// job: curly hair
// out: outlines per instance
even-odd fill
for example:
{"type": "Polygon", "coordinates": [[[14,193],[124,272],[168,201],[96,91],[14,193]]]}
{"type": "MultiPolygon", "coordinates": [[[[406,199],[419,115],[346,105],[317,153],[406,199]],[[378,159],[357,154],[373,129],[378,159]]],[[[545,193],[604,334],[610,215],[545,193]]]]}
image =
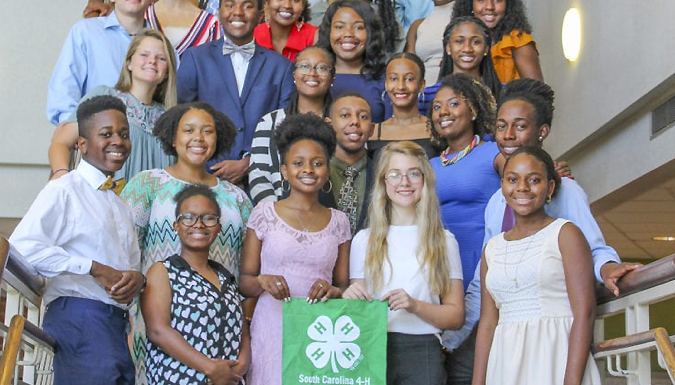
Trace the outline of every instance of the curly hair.
{"type": "MultiPolygon", "coordinates": [[[[469,75],[459,73],[448,75],[441,80],[441,84],[434,100],[442,88],[450,88],[453,92],[467,103],[470,109],[476,116],[472,127],[474,135],[478,135],[481,139],[487,134],[493,134],[494,129],[496,122],[496,103],[491,91],[480,81],[469,75]]],[[[448,146],[447,139],[438,132],[432,121],[430,130],[432,144],[440,151],[445,150],[448,146]]],[[[433,105],[428,111],[428,117],[431,122],[433,113],[433,105]]]]}
{"type": "Polygon", "coordinates": [[[90,125],[92,117],[97,113],[108,110],[115,110],[121,112],[126,117],[126,107],[123,101],[116,97],[108,95],[103,95],[91,98],[84,101],[79,105],[76,111],[76,115],[78,126],[78,135],[84,138],[87,138],[92,127],[90,125]]]}
{"type": "Polygon", "coordinates": [[[503,169],[506,170],[510,162],[519,154],[526,154],[533,157],[544,165],[547,175],[547,181],[554,180],[554,190],[550,197],[555,196],[561,184],[561,179],[555,168],[555,162],[545,150],[537,147],[521,147],[512,154],[506,161],[503,169]]]}
{"type": "Polygon", "coordinates": [[[510,82],[505,86],[501,93],[498,111],[507,102],[513,100],[521,100],[531,104],[534,108],[536,115],[536,123],[538,128],[545,124],[551,126],[553,117],[555,93],[549,85],[541,81],[533,79],[526,78],[524,79],[517,79],[510,82]]]}
{"type": "Polygon", "coordinates": [[[177,156],[177,152],[173,144],[176,138],[179,122],[190,109],[202,110],[209,114],[214,119],[216,134],[216,148],[211,158],[212,159],[218,155],[229,151],[235,140],[236,136],[236,129],[234,125],[228,117],[208,104],[203,102],[195,102],[191,103],[181,104],[171,108],[162,114],[156,123],[153,129],[153,134],[160,142],[166,155],[177,156]]]}
{"type": "MultiPolygon", "coordinates": [[[[511,33],[511,31],[516,30],[530,34],[532,33],[532,28],[526,14],[526,7],[521,0],[506,0],[506,7],[504,16],[491,32],[493,41],[498,42],[506,35],[511,33]]],[[[455,0],[453,11],[453,17],[468,16],[473,15],[473,0],[455,0]]]]}
{"type": "Polygon", "coordinates": [[[301,140],[311,140],[319,144],[324,149],[327,159],[330,159],[334,153],[336,148],[336,134],[329,124],[322,118],[310,113],[299,113],[299,114],[288,116],[281,122],[275,130],[275,140],[283,163],[285,164],[286,156],[292,145],[301,140]]]}
{"type": "Polygon", "coordinates": [[[186,200],[192,197],[197,196],[202,196],[208,199],[213,205],[217,211],[217,215],[220,216],[221,214],[221,209],[216,196],[214,192],[208,186],[200,184],[189,184],[181,190],[175,195],[173,199],[176,204],[175,210],[175,214],[176,218],[180,215],[180,211],[182,203],[186,200]]]}
{"type": "MultiPolygon", "coordinates": [[[[299,52],[296,57],[296,64],[305,53],[311,50],[318,50],[324,53],[332,67],[331,78],[331,83],[334,79],[335,75],[335,55],[331,52],[324,48],[316,46],[308,46],[299,52]]],[[[291,96],[289,102],[286,112],[288,116],[299,113],[298,106],[299,95],[296,89],[291,96]]],[[[328,88],[323,101],[323,113],[322,117],[324,118],[328,116],[332,102],[332,96],[328,88]]]]}
{"type": "Polygon", "coordinates": [[[385,68],[385,57],[382,53],[385,44],[382,23],[375,13],[370,4],[361,0],[338,0],[331,4],[328,8],[326,12],[319,28],[319,36],[316,46],[323,48],[334,54],[330,39],[331,26],[333,17],[340,8],[345,7],[353,9],[365,22],[367,36],[365,48],[363,55],[363,65],[360,71],[362,75],[369,75],[374,78],[378,78],[383,72],[385,68]]]}
{"type": "Polygon", "coordinates": [[[490,49],[492,45],[492,40],[490,32],[487,26],[479,19],[473,16],[454,17],[446,27],[443,34],[443,56],[438,81],[447,75],[452,74],[454,70],[454,63],[451,54],[448,54],[448,45],[456,28],[460,25],[467,23],[472,23],[476,25],[479,30],[483,35],[484,43],[487,55],[483,56],[479,65],[479,70],[483,81],[492,92],[494,97],[498,99],[501,88],[501,83],[495,71],[490,49]]]}

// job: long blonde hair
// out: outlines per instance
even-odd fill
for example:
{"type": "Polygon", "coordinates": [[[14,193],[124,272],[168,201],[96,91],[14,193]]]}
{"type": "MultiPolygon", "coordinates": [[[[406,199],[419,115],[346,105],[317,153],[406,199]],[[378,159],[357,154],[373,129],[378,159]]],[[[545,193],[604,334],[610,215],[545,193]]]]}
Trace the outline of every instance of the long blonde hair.
{"type": "Polygon", "coordinates": [[[144,29],[137,34],[131,42],[124,61],[118,81],[114,88],[123,92],[130,92],[132,81],[131,73],[128,68],[132,57],[137,50],[140,44],[144,39],[149,37],[157,39],[163,43],[164,53],[168,64],[166,77],[156,88],[152,98],[153,101],[160,103],[167,109],[171,108],[177,104],[176,80],[176,57],[174,49],[170,41],[161,33],[155,30],[149,29],[144,29]]]}
{"type": "Polygon", "coordinates": [[[392,155],[397,153],[414,157],[420,161],[420,168],[424,175],[424,183],[419,201],[415,206],[416,211],[418,230],[418,241],[417,256],[423,269],[428,273],[428,280],[431,291],[438,295],[443,295],[449,290],[450,284],[446,237],[441,221],[439,203],[436,193],[435,180],[435,175],[423,148],[410,141],[391,142],[381,150],[371,195],[371,200],[368,212],[369,228],[370,232],[367,247],[365,266],[365,273],[369,278],[374,291],[379,291],[383,284],[383,266],[385,261],[392,267],[388,254],[388,248],[387,237],[391,220],[392,204],[386,192],[385,178],[392,155]]]}

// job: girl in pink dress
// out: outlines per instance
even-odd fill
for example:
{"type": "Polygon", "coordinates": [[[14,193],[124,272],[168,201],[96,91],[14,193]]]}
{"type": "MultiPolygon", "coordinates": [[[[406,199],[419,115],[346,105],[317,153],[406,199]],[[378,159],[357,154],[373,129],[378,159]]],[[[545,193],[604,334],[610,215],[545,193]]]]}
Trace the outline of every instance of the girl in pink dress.
{"type": "Polygon", "coordinates": [[[335,134],[331,127],[318,116],[311,114],[298,114],[286,118],[278,127],[275,134],[279,152],[284,163],[281,167],[283,189],[290,190],[290,197],[276,202],[264,202],[255,207],[248,221],[249,230],[245,240],[241,267],[240,292],[248,297],[259,297],[251,325],[251,342],[252,358],[248,378],[249,383],[255,385],[281,384],[282,340],[282,302],[294,297],[306,297],[308,302],[324,301],[330,298],[339,298],[348,285],[349,271],[350,226],[346,215],[338,210],[326,208],[318,202],[319,189],[330,190],[329,171],[329,161],[336,148],[335,134]]]}

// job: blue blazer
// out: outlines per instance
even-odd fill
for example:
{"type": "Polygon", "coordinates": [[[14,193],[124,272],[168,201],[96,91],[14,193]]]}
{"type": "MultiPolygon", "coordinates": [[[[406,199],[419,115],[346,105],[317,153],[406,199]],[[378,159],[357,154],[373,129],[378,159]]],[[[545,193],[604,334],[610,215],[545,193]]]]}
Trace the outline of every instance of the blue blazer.
{"type": "Polygon", "coordinates": [[[226,115],[234,124],[237,130],[236,140],[229,152],[218,154],[207,164],[210,166],[223,160],[239,160],[245,152],[250,152],[251,144],[257,124],[264,115],[277,109],[286,107],[292,94],[295,90],[293,75],[293,63],[274,51],[262,47],[256,44],[254,56],[250,60],[241,96],[239,94],[230,55],[222,55],[223,38],[189,49],[183,54],[177,75],[178,103],[185,103],[197,101],[206,102],[226,115]]]}

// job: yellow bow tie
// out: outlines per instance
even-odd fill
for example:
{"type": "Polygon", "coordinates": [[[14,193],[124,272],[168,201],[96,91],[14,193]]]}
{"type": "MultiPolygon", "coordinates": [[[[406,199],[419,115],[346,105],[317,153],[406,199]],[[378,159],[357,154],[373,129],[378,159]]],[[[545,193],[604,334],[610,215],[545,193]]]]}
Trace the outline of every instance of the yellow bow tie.
{"type": "Polygon", "coordinates": [[[126,182],[124,179],[116,180],[118,181],[113,181],[111,176],[108,176],[105,182],[100,186],[99,185],[99,190],[105,190],[112,189],[115,194],[118,196],[124,187],[126,182]]]}

